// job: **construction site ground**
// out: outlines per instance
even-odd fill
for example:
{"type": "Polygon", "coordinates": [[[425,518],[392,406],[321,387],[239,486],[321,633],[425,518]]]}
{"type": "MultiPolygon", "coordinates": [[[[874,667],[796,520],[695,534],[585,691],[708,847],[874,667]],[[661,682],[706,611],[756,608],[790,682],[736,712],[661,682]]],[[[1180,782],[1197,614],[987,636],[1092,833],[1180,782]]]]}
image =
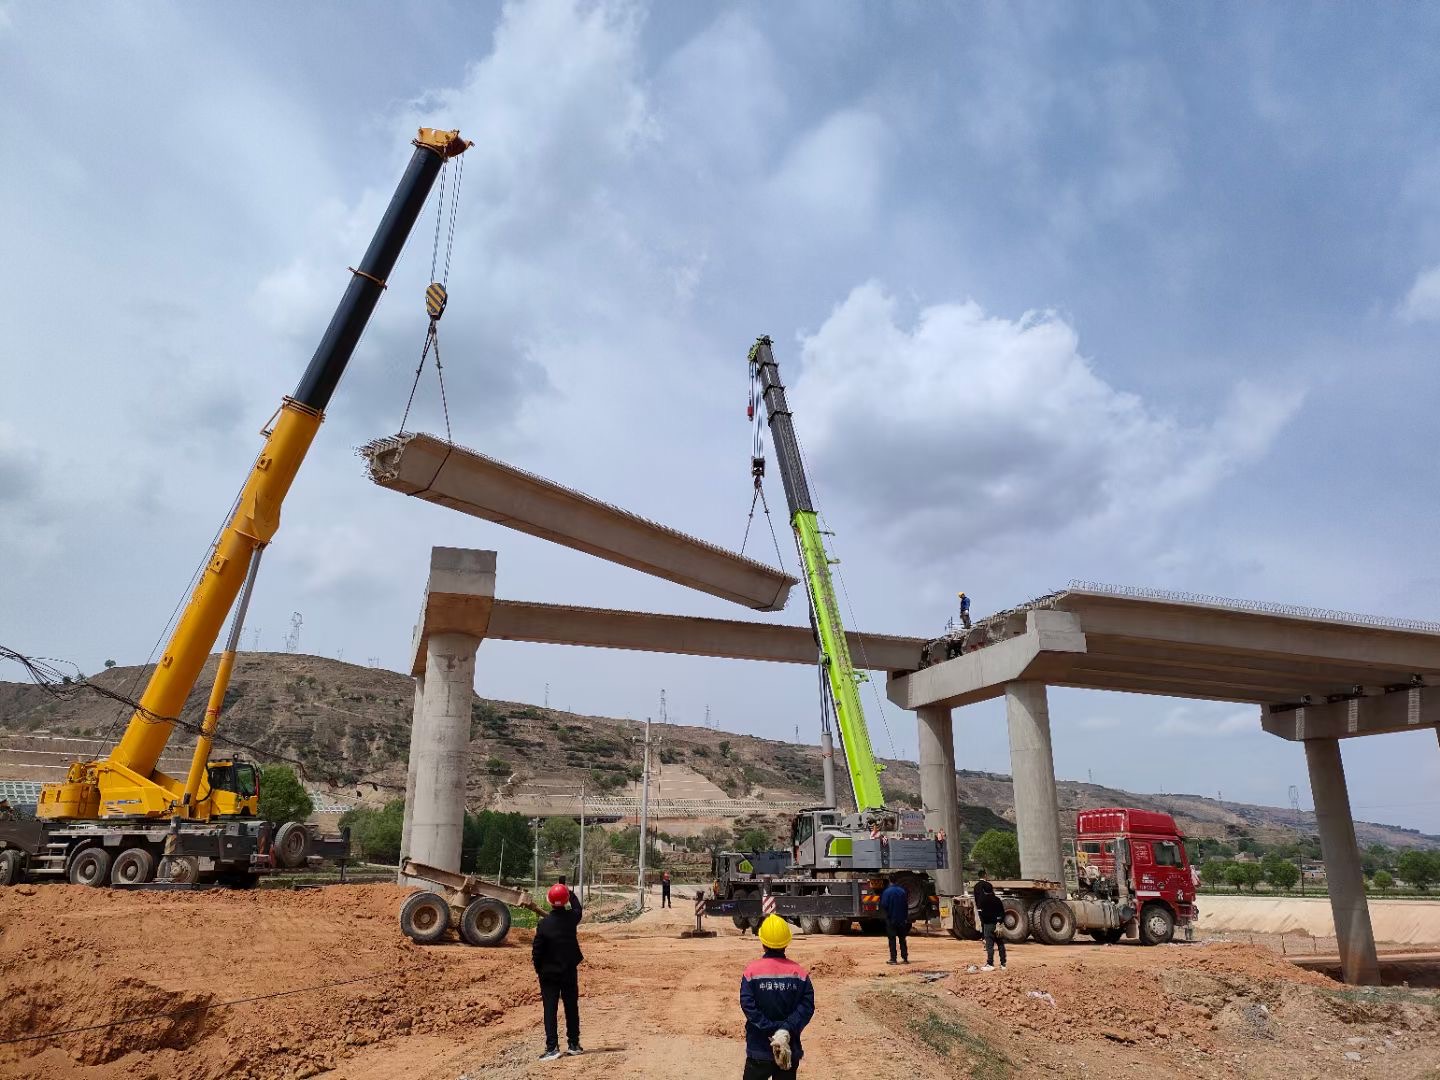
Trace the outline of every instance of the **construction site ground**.
{"type": "MultiPolygon", "coordinates": [[[[680,940],[678,932],[694,922],[690,901],[628,921],[602,921],[608,905],[596,904],[582,929],[583,1056],[541,1064],[540,998],[529,961],[530,931],[518,930],[498,949],[414,945],[399,934],[395,913],[407,891],[373,883],[296,892],[123,892],[44,884],[0,890],[0,1077],[110,1078],[310,1077],[356,1080],[564,1077],[739,1076],[744,1052],[738,999],[739,972],[759,947],[726,923],[714,939],[680,940]]],[[[1297,967],[1264,945],[1214,941],[1145,949],[1134,945],[1013,946],[1008,971],[980,972],[982,945],[939,935],[914,937],[909,966],[887,966],[885,938],[797,936],[790,954],[811,969],[818,1005],[800,1075],[818,1078],[1083,1076],[1092,1077],[1440,1077],[1440,994],[1427,988],[1352,989],[1297,967]]]]}

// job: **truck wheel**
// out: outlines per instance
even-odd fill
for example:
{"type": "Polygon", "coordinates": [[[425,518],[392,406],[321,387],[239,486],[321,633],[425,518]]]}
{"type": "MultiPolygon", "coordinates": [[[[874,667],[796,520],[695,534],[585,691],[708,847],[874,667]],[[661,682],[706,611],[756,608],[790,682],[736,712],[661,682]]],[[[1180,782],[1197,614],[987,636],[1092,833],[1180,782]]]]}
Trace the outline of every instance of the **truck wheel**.
{"type": "Polygon", "coordinates": [[[799,920],[799,925],[802,932],[807,935],[820,934],[820,921],[818,917],[812,916],[801,916],[799,920]]]}
{"type": "Polygon", "coordinates": [[[1030,924],[1027,910],[1023,902],[1016,898],[1007,896],[1002,898],[1005,914],[998,927],[1000,933],[1008,943],[1020,943],[1028,938],[1030,931],[1030,924]]]}
{"type": "Polygon", "coordinates": [[[418,944],[431,944],[441,939],[449,928],[451,919],[450,907],[444,898],[432,892],[417,892],[406,900],[402,906],[399,917],[402,932],[418,944]]]}
{"type": "Polygon", "coordinates": [[[91,846],[83,849],[73,857],[68,870],[68,880],[71,884],[99,888],[107,883],[111,860],[110,853],[103,848],[91,846]]]}
{"type": "Polygon", "coordinates": [[[155,866],[155,859],[151,852],[142,847],[134,847],[123,850],[117,857],[111,867],[110,880],[113,885],[125,885],[142,884],[151,880],[155,866]]]}
{"type": "Polygon", "coordinates": [[[1143,945],[1152,945],[1169,943],[1174,937],[1174,919],[1169,909],[1161,903],[1150,903],[1142,911],[1140,917],[1140,939],[1143,945]]]}
{"type": "Polygon", "coordinates": [[[198,882],[199,876],[199,862],[194,856],[167,856],[161,860],[161,870],[158,876],[161,880],[173,884],[194,884],[198,882]]]}
{"type": "Polygon", "coordinates": [[[749,929],[750,923],[748,917],[736,915],[731,917],[733,925],[739,930],[743,932],[749,929]]]}
{"type": "Polygon", "coordinates": [[[481,897],[469,903],[464,910],[460,922],[459,931],[463,940],[474,946],[497,946],[506,936],[511,925],[511,913],[507,905],[496,899],[481,897]]]}
{"type": "Polygon", "coordinates": [[[1050,898],[1041,903],[1035,910],[1033,927],[1035,935],[1042,943],[1049,945],[1067,945],[1074,939],[1076,928],[1074,912],[1066,901],[1056,898],[1050,898]]]}
{"type": "Polygon", "coordinates": [[[818,920],[820,932],[827,935],[839,935],[849,933],[851,920],[835,917],[820,917],[818,920]]]}
{"type": "Polygon", "coordinates": [[[309,846],[309,835],[303,822],[292,821],[282,824],[276,833],[272,845],[272,851],[277,862],[283,867],[289,869],[297,869],[304,866],[309,846]]]}
{"type": "Polygon", "coordinates": [[[20,851],[12,849],[0,850],[0,886],[19,884],[23,878],[23,857],[20,851]]]}

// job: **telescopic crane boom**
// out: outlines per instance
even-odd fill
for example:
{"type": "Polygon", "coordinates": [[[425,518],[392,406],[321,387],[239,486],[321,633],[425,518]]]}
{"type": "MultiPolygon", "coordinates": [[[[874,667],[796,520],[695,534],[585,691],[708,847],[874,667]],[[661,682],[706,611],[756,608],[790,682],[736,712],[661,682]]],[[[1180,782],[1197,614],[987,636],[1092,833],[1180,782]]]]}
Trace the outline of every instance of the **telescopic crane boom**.
{"type": "MultiPolygon", "coordinates": [[[[365,255],[357,267],[321,341],[293,394],[285,398],[264,434],[265,440],[228,522],[119,743],[105,760],[73,763],[64,782],[44,785],[36,817],[55,820],[171,815],[209,817],[211,806],[198,807],[198,771],[192,767],[188,783],[162,774],[156,768],[182,708],[256,559],[278,530],[281,505],[320,426],[326,408],[444,163],[469,148],[458,132],[424,128],[414,141],[415,151],[365,255]]],[[[208,709],[202,743],[207,750],[216,715],[208,709]]],[[[234,798],[222,799],[218,793],[214,813],[233,812],[234,798]]]]}

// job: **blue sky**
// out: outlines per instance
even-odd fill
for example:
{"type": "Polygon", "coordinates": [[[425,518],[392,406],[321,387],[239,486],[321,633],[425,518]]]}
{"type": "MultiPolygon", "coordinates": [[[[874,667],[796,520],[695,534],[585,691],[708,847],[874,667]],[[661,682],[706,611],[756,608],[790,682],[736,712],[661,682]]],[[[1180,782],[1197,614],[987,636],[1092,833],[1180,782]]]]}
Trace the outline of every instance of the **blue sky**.
{"type": "MultiPolygon", "coordinates": [[[[0,185],[9,257],[0,264],[0,558],[0,641],[95,666],[144,660],[239,481],[259,428],[302,369],[403,165],[415,125],[457,126],[478,143],[468,155],[443,337],[456,439],[721,544],[738,544],[749,499],[743,354],[755,335],[772,334],[858,621],[881,631],[938,632],[963,587],[983,614],[1079,577],[1433,619],[1440,605],[1432,441],[1440,303],[1440,78],[1430,60],[1440,16],[1430,7],[1108,5],[1103,15],[1071,5],[549,3],[506,5],[0,5],[0,185]]],[[[289,502],[251,617],[265,648],[280,649],[291,611],[304,613],[303,650],[402,666],[431,543],[498,548],[501,596],[731,617],[723,603],[371,488],[351,448],[398,425],[421,337],[429,234],[413,240],[289,502]]],[[[1300,749],[1262,734],[1247,708],[1055,691],[1056,771],[1141,790],[1184,790],[1278,803],[1306,777],[1300,749]]],[[[735,731],[814,738],[814,678],[797,669],[488,643],[479,655],[479,691],[617,715],[654,713],[662,686],[681,721],[713,714],[735,731]]],[[[1346,747],[1353,799],[1363,816],[1440,831],[1440,746],[1424,732],[1346,747]]],[[[959,715],[958,758],[967,767],[1008,770],[1001,710],[979,705],[959,715]]],[[[914,723],[892,709],[872,719],[877,747],[914,753],[914,723]]],[[[434,385],[425,385],[418,426],[441,425],[434,385]]]]}

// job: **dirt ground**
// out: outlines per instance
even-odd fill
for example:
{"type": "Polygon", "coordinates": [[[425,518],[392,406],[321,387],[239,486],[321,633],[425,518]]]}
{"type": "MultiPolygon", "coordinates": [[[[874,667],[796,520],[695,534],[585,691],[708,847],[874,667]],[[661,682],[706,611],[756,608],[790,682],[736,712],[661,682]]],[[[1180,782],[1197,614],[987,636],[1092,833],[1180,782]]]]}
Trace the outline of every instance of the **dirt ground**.
{"type": "MultiPolygon", "coordinates": [[[[0,889],[0,1077],[114,1080],[325,1077],[332,1080],[739,1075],[744,1045],[737,999],[739,973],[758,945],[726,924],[714,940],[680,940],[677,932],[693,920],[688,903],[626,923],[587,923],[582,929],[583,1056],[541,1065],[539,1000],[528,958],[529,932],[515,930],[502,948],[416,947],[399,934],[396,913],[405,891],[389,885],[344,886],[298,893],[127,893],[48,885],[0,889]]],[[[940,936],[912,938],[911,966],[887,966],[884,937],[797,937],[790,954],[812,970],[819,1009],[805,1036],[804,1077],[848,1078],[907,1075],[997,1078],[1037,1076],[1252,1077],[1292,1080],[1336,1076],[1440,1079],[1440,995],[1425,989],[1352,990],[1297,968],[1265,947],[1224,941],[1146,949],[1133,946],[1012,947],[1007,972],[969,972],[983,960],[981,945],[940,936]]]]}

